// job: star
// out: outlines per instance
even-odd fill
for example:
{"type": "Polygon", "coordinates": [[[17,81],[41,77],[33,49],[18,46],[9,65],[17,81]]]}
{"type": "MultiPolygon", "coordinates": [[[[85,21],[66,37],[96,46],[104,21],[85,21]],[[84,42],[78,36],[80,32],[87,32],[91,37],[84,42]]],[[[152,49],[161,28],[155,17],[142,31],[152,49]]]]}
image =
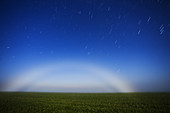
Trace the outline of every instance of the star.
{"type": "Polygon", "coordinates": [[[12,47],[8,46],[5,48],[9,49],[12,47]]]}

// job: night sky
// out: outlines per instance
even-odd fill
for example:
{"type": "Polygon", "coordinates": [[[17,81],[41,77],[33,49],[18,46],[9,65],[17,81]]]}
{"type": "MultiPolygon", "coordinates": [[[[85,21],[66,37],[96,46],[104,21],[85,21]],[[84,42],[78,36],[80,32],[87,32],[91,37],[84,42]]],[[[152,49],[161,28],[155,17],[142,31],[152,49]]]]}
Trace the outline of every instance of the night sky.
{"type": "Polygon", "coordinates": [[[0,3],[0,91],[42,91],[65,92],[137,92],[170,91],[170,7],[170,0],[1,0],[0,3]]]}

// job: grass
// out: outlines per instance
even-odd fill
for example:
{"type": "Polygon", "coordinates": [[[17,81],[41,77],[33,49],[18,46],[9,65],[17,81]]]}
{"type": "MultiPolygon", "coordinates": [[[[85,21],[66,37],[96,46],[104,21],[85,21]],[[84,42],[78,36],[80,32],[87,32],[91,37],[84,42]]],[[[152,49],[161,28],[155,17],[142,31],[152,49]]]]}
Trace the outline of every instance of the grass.
{"type": "Polygon", "coordinates": [[[0,92],[0,112],[5,113],[74,113],[72,112],[81,113],[83,112],[88,113],[86,112],[91,113],[97,112],[98,113],[102,112],[114,113],[112,112],[129,113],[133,112],[138,113],[166,113],[170,112],[170,93],[42,93],[20,92],[0,92]]]}

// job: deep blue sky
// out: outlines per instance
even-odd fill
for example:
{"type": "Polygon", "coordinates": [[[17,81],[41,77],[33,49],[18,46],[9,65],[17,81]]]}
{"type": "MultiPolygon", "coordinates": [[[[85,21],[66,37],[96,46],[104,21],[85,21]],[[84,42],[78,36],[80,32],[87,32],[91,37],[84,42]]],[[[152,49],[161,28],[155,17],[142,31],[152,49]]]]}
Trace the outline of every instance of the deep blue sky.
{"type": "MultiPolygon", "coordinates": [[[[7,85],[8,81],[24,70],[27,70],[51,62],[69,61],[74,62],[88,62],[108,68],[118,74],[129,82],[134,87],[135,91],[170,91],[170,32],[170,0],[1,0],[0,5],[0,81],[1,89],[7,85]]],[[[71,80],[77,83],[76,79],[71,80]]]]}

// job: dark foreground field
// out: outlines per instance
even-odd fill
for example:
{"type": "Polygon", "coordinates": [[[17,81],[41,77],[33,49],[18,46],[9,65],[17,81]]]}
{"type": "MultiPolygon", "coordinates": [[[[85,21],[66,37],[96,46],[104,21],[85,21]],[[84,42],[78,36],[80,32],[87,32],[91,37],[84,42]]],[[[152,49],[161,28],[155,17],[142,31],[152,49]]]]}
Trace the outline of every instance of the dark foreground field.
{"type": "Polygon", "coordinates": [[[139,112],[146,113],[165,113],[170,112],[170,93],[99,93],[93,94],[67,93],[13,93],[1,92],[0,95],[0,112],[3,113],[21,113],[23,112],[27,113],[29,112],[34,113],[38,112],[49,113],[53,113],[57,112],[61,113],[86,112],[120,112],[125,113],[134,112],[141,113],[139,112]]]}

